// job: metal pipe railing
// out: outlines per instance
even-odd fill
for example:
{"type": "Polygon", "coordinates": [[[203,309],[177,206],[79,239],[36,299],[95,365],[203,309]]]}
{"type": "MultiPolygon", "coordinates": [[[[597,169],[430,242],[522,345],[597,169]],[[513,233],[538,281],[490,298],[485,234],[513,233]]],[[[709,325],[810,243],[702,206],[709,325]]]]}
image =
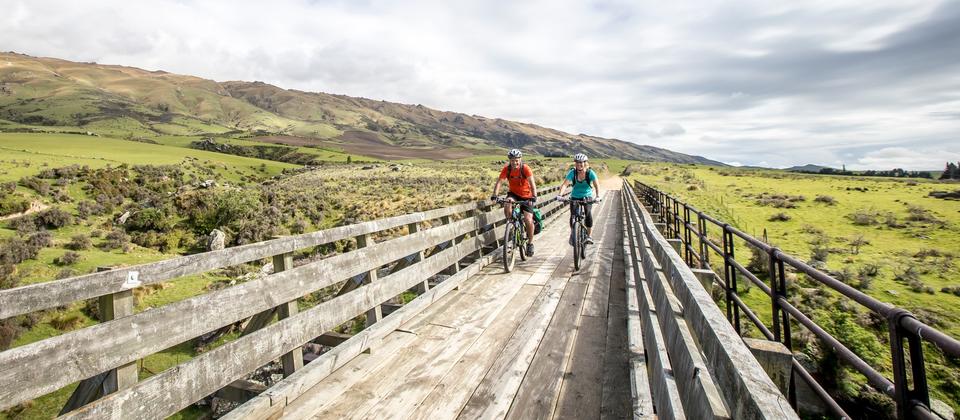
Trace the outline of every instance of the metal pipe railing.
{"type": "MultiPolygon", "coordinates": [[[[638,198],[657,211],[667,236],[680,240],[686,263],[693,265],[694,261],[701,267],[709,267],[707,249],[711,250],[725,260],[723,282],[716,282],[724,288],[728,319],[741,334],[740,311],[769,339],[781,342],[792,351],[791,318],[832,347],[840,358],[866,377],[869,383],[895,400],[899,418],[926,418],[931,416],[922,342],[932,343],[946,355],[960,358],[960,341],[918,320],[908,311],[875,299],[792,256],[670,195],[637,181],[638,198]],[[887,319],[894,373],[893,382],[884,376],[827,332],[788,301],[785,273],[787,265],[887,319]],[[739,297],[737,283],[739,275],[744,276],[770,297],[773,327],[772,332],[739,297]],[[770,278],[769,286],[735,260],[734,238],[739,238],[747,245],[767,254],[769,258],[767,274],[770,278]],[[710,223],[722,229],[722,247],[710,241],[707,233],[710,223]],[[700,254],[694,250],[694,236],[699,242],[700,254]],[[696,229],[691,216],[696,215],[696,229]]],[[[831,412],[841,418],[850,418],[802,366],[798,374],[826,403],[831,412]]],[[[796,407],[796,396],[791,388],[790,402],[796,407]]],[[[799,367],[795,359],[794,366],[799,367]]]]}

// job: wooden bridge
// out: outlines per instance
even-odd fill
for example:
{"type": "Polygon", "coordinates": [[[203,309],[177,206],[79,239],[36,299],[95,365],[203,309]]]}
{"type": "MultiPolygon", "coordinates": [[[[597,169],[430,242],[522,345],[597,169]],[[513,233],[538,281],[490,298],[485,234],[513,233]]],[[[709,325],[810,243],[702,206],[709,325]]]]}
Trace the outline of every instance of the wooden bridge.
{"type": "Polygon", "coordinates": [[[547,189],[539,205],[550,223],[536,239],[536,255],[506,274],[498,262],[503,216],[501,209],[474,203],[384,219],[169,260],[0,291],[0,319],[99,297],[105,322],[0,353],[0,410],[80,382],[61,415],[68,418],[164,418],[212,394],[244,401],[228,418],[685,418],[798,418],[793,409],[710,297],[694,271],[687,266],[628,185],[615,184],[595,211],[594,244],[588,249],[586,265],[574,272],[565,207],[551,200],[556,188],[547,189]],[[133,288],[272,257],[274,274],[135,314],[132,297],[133,288]],[[242,336],[140,381],[136,364],[138,359],[235,324],[243,327],[242,336]],[[300,265],[292,258],[298,250],[355,238],[357,249],[300,265]],[[286,377],[266,390],[247,380],[252,371],[280,360],[286,377]],[[340,287],[337,296],[302,310],[297,299],[328,287],[340,287]],[[355,335],[333,334],[335,328],[365,313],[368,326],[355,335]],[[401,306],[397,297],[410,289],[418,296],[401,306]]]}

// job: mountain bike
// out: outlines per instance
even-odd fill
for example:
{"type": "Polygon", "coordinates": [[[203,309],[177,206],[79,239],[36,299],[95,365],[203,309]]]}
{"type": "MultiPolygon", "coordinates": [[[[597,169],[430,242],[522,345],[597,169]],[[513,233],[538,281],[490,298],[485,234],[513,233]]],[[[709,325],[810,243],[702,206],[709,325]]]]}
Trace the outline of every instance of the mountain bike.
{"type": "Polygon", "coordinates": [[[584,223],[586,216],[585,204],[599,203],[603,200],[598,198],[572,199],[565,197],[559,197],[558,200],[564,202],[570,202],[574,204],[571,209],[573,220],[573,224],[571,232],[571,243],[574,253],[574,266],[575,270],[579,270],[582,262],[585,257],[587,232],[588,230],[584,223]]]}
{"type": "Polygon", "coordinates": [[[515,264],[517,253],[524,262],[527,257],[525,249],[528,240],[521,205],[529,201],[516,201],[508,197],[506,198],[499,198],[495,201],[499,204],[514,204],[511,216],[507,221],[505,228],[503,242],[503,263],[506,272],[511,272],[515,264]]]}

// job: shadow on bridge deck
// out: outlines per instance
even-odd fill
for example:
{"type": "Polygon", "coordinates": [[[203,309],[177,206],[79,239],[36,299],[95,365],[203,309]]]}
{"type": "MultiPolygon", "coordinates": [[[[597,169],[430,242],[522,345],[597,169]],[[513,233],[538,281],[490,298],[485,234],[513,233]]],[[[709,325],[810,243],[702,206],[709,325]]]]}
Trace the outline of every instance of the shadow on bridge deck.
{"type": "Polygon", "coordinates": [[[371,351],[352,360],[296,400],[285,406],[284,418],[552,418],[626,418],[632,415],[627,346],[621,215],[618,191],[609,191],[607,198],[595,212],[597,244],[588,251],[586,264],[577,272],[573,271],[571,247],[566,243],[569,230],[563,216],[538,236],[536,257],[518,264],[512,273],[505,274],[500,264],[492,264],[463,284],[460,290],[444,297],[373,346],[371,351]]]}

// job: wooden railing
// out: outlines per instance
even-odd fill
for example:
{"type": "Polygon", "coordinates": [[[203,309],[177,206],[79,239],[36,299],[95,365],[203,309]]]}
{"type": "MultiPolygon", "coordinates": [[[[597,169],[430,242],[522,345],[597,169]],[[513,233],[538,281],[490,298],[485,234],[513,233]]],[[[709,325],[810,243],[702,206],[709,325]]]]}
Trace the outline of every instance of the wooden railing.
{"type": "MultiPolygon", "coordinates": [[[[324,371],[331,371],[375,344],[376,340],[489,263],[502,235],[503,211],[484,201],[388,218],[210,252],[0,291],[0,319],[70,304],[80,300],[99,298],[103,304],[120,305],[109,321],[30,344],[0,352],[0,411],[82,380],[78,388],[65,415],[80,418],[164,418],[242,378],[274,360],[282,359],[285,374],[295,381],[284,381],[288,394],[308,385],[324,371]],[[131,294],[133,288],[272,257],[275,269],[271,275],[138,313],[133,312],[131,294]],[[137,383],[135,361],[202,335],[248,319],[243,336],[137,383]],[[362,314],[367,314],[368,327],[311,362],[310,374],[304,374],[301,346],[362,314]],[[356,237],[358,249],[294,267],[293,253],[303,249],[356,237]],[[311,293],[343,282],[339,295],[298,313],[298,299],[311,293]],[[380,305],[412,288],[419,296],[383,319],[380,305]],[[442,272],[451,276],[431,289],[428,280],[442,272]],[[406,234],[389,238],[385,231],[406,226],[406,234]],[[268,324],[274,313],[279,313],[280,322],[268,324]],[[377,234],[388,237],[380,242],[373,241],[377,234]]],[[[540,208],[548,217],[566,208],[551,200],[558,187],[542,189],[540,208]]],[[[270,390],[276,396],[285,390],[270,390]]]]}
{"type": "Polygon", "coordinates": [[[655,405],[658,419],[680,418],[793,419],[799,418],[729,323],[695,274],[659,230],[650,214],[645,210],[628,182],[624,181],[623,188],[625,267],[628,294],[628,345],[632,354],[631,377],[633,384],[635,417],[650,417],[655,405]]]}

